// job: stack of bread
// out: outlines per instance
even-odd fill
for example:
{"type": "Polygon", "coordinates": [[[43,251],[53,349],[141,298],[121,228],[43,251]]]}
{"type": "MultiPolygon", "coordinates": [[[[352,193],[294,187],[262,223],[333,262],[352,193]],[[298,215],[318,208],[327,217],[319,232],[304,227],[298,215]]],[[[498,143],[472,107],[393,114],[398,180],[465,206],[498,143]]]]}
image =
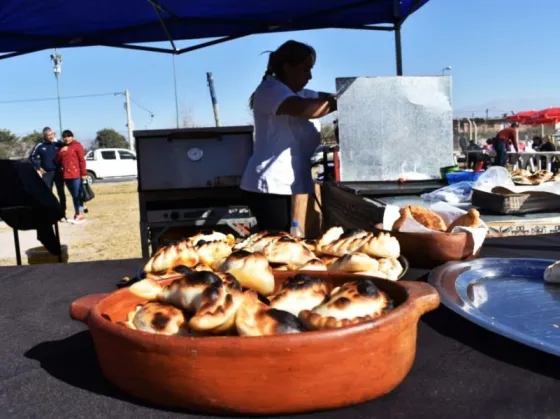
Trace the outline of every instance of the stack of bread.
{"type": "Polygon", "coordinates": [[[265,291],[260,286],[258,293],[254,281],[249,283],[237,279],[232,274],[206,271],[195,271],[185,267],[182,276],[166,285],[149,278],[133,284],[129,289],[132,294],[147,301],[129,313],[127,320],[119,324],[132,329],[150,333],[166,335],[201,336],[231,335],[246,336],[266,336],[336,328],[373,320],[393,308],[393,302],[384,292],[380,291],[370,279],[357,279],[330,290],[328,284],[320,278],[314,278],[304,274],[298,274],[287,279],[277,292],[265,291]]]}
{"type": "Polygon", "coordinates": [[[551,172],[546,170],[538,170],[533,173],[527,170],[520,169],[512,172],[511,175],[512,180],[515,184],[524,186],[527,185],[539,185],[546,182],[552,181],[556,181],[560,180],[560,175],[555,175],[551,172]]]}
{"type": "Polygon", "coordinates": [[[438,232],[452,232],[455,227],[467,227],[474,228],[483,226],[483,221],[481,220],[479,211],[473,208],[469,209],[466,214],[460,216],[451,223],[447,224],[439,214],[429,209],[423,207],[410,205],[400,209],[400,217],[393,223],[392,231],[400,231],[407,219],[411,218],[426,228],[438,232]]]}
{"type": "Polygon", "coordinates": [[[223,335],[262,336],[341,327],[374,319],[393,307],[391,299],[376,287],[374,281],[367,279],[356,279],[331,290],[322,279],[303,274],[297,274],[287,280],[276,293],[273,270],[340,271],[396,280],[403,270],[398,260],[400,248],[397,240],[384,232],[377,235],[360,230],[345,230],[339,226],[330,229],[315,241],[301,240],[283,232],[260,232],[238,242],[232,236],[217,232],[201,233],[176,243],[160,248],[144,266],[145,279],[130,286],[129,291],[148,302],[136,307],[122,324],[133,329],[165,335],[223,335]],[[161,285],[160,280],[175,278],[170,284],[161,285]]]}
{"type": "Polygon", "coordinates": [[[144,266],[143,274],[154,279],[164,279],[178,275],[174,269],[180,265],[197,270],[228,272],[237,275],[259,278],[266,273],[271,279],[273,270],[308,271],[334,271],[354,273],[392,280],[397,280],[404,269],[398,260],[400,253],[398,240],[386,233],[373,234],[360,229],[346,230],[341,227],[332,227],[316,240],[305,240],[293,237],[285,232],[259,232],[237,242],[233,236],[217,232],[201,233],[184,240],[160,248],[144,266]]]}

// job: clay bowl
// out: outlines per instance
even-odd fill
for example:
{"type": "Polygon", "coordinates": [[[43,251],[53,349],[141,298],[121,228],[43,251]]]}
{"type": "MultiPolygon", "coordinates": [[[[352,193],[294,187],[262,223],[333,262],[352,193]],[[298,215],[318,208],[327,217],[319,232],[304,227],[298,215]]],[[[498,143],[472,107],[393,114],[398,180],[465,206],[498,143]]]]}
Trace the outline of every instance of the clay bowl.
{"type": "Polygon", "coordinates": [[[382,223],[376,225],[376,230],[380,232],[384,232],[388,233],[397,239],[400,245],[401,253],[408,261],[411,267],[431,269],[451,261],[462,261],[476,258],[480,250],[473,254],[474,243],[471,236],[465,232],[455,233],[436,233],[432,234],[420,233],[410,233],[384,230],[382,223]]]}
{"type": "MultiPolygon", "coordinates": [[[[331,409],[367,401],[388,393],[398,386],[408,374],[415,358],[418,320],[423,314],[439,306],[439,293],[427,283],[406,281],[394,282],[373,278],[378,288],[388,293],[394,299],[396,308],[375,321],[339,329],[263,337],[191,337],[155,335],[128,329],[115,323],[125,320],[127,314],[141,301],[124,288],[111,294],[96,294],[80,298],[71,304],[69,316],[87,324],[91,332],[101,370],[108,380],[123,391],[153,404],[217,414],[283,414],[331,409]]],[[[313,276],[323,278],[333,287],[348,281],[366,277],[350,274],[313,272],[313,276]]],[[[295,272],[275,272],[277,286],[295,272]]]]}

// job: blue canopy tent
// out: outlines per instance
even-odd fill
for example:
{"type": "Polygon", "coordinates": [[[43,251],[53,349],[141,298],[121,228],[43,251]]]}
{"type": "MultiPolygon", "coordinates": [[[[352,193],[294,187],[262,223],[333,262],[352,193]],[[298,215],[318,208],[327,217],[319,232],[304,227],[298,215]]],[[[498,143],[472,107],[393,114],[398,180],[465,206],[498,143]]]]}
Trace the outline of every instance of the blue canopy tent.
{"type": "Polygon", "coordinates": [[[188,0],[6,0],[0,3],[0,51],[2,59],[47,49],[86,46],[106,46],[175,54],[180,54],[254,34],[327,28],[359,29],[395,32],[397,74],[402,76],[401,26],[408,17],[430,0],[188,0]],[[174,41],[200,39],[218,38],[178,50],[174,41]],[[137,44],[169,40],[171,48],[161,48],[137,44]]]}

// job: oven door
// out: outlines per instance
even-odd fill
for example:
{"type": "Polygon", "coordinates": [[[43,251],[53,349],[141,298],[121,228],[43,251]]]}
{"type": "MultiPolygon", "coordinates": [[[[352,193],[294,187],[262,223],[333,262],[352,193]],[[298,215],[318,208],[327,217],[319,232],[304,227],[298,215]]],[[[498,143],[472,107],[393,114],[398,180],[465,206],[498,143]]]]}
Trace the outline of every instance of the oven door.
{"type": "Polygon", "coordinates": [[[195,133],[182,132],[165,136],[143,137],[137,139],[137,147],[139,175],[139,189],[145,191],[216,187],[221,186],[239,186],[245,167],[252,153],[253,138],[251,132],[202,135],[195,133]]]}

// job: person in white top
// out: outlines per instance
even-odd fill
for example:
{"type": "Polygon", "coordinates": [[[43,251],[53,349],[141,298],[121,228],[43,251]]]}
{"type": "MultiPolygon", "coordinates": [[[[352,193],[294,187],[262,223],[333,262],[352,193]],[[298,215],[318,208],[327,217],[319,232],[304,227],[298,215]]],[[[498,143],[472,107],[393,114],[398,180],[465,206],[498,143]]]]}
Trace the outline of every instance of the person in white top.
{"type": "Polygon", "coordinates": [[[289,230],[291,222],[291,210],[292,194],[314,194],[310,158],[320,142],[320,131],[311,119],[321,118],[337,109],[335,95],[304,89],[311,78],[311,71],[315,63],[316,53],[312,47],[296,41],[288,41],[270,54],[267,69],[262,81],[251,97],[250,104],[254,118],[254,150],[244,172],[240,188],[247,192],[250,210],[256,218],[260,230],[289,230]]]}

